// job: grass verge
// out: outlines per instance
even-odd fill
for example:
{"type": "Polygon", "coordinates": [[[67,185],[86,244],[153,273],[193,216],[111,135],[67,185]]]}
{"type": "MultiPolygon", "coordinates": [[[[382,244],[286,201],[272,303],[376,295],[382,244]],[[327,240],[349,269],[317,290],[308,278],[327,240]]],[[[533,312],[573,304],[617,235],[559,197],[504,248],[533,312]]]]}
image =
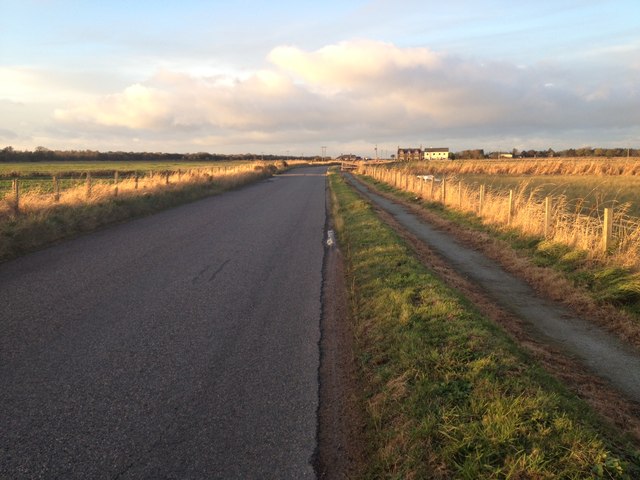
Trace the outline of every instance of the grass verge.
{"type": "Polygon", "coordinates": [[[72,238],[80,234],[87,233],[108,225],[157,212],[171,207],[190,202],[266,178],[273,173],[273,169],[258,169],[208,182],[188,183],[173,185],[169,188],[158,189],[138,195],[106,196],[95,202],[79,202],[67,204],[57,204],[49,203],[47,207],[36,209],[15,215],[5,220],[0,221],[0,261],[5,261],[36,250],[61,240],[72,238]]]}
{"type": "Polygon", "coordinates": [[[347,258],[358,359],[365,386],[364,399],[368,416],[368,463],[363,478],[636,478],[640,473],[640,459],[631,444],[601,424],[586,406],[536,365],[500,330],[417,261],[391,229],[378,220],[371,207],[347,186],[339,176],[331,174],[330,181],[335,203],[336,227],[347,258]]]}

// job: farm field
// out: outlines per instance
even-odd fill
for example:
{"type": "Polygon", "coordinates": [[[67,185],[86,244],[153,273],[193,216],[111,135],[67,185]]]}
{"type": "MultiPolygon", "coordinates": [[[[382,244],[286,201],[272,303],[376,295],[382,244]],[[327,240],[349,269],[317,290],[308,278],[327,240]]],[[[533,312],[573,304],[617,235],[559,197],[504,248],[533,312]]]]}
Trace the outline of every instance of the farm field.
{"type": "Polygon", "coordinates": [[[623,204],[629,204],[628,214],[633,216],[640,217],[640,177],[634,176],[600,176],[590,175],[584,176],[562,175],[515,175],[461,174],[456,177],[469,185],[479,186],[483,184],[489,189],[505,191],[523,189],[527,195],[534,191],[538,197],[550,196],[555,197],[562,195],[575,207],[580,203],[584,209],[589,210],[595,208],[611,207],[615,208],[623,204]]]}
{"type": "Polygon", "coordinates": [[[248,163],[239,161],[219,162],[214,163],[210,162],[71,162],[36,162],[0,163],[0,196],[9,192],[12,186],[12,178],[19,178],[23,192],[37,190],[43,193],[53,193],[53,185],[52,178],[54,174],[58,179],[61,190],[77,187],[83,183],[88,172],[99,183],[112,183],[113,176],[116,171],[124,178],[132,176],[171,171],[172,172],[206,168],[213,169],[214,172],[218,172],[226,168],[235,167],[248,163]]]}

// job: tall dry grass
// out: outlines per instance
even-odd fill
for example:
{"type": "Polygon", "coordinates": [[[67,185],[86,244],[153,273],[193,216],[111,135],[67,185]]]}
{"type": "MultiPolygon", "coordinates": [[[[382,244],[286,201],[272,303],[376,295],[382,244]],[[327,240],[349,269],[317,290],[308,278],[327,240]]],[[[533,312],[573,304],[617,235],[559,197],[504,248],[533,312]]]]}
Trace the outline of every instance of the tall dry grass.
{"type": "Polygon", "coordinates": [[[526,182],[521,183],[518,188],[510,191],[485,189],[483,194],[477,186],[467,184],[451,175],[425,180],[405,169],[368,166],[363,165],[358,172],[411,193],[422,199],[439,202],[450,208],[477,215],[484,223],[519,232],[525,235],[543,237],[550,242],[562,244],[585,253],[588,257],[640,271],[640,219],[628,215],[629,204],[618,206],[613,212],[613,230],[609,249],[604,249],[604,213],[598,205],[585,209],[581,208],[581,202],[570,199],[563,195],[549,197],[549,215],[544,196],[540,195],[539,189],[529,189],[526,182]]]}
{"type": "Polygon", "coordinates": [[[622,175],[635,176],[640,174],[640,158],[622,158],[598,159],[581,157],[574,158],[521,159],[511,160],[466,160],[419,162],[405,165],[406,169],[415,173],[422,172],[443,175],[485,174],[498,175],[601,175],[605,176],[622,175]]]}
{"type": "Polygon", "coordinates": [[[10,193],[0,199],[0,260],[6,260],[78,234],[89,232],[106,225],[133,217],[148,214],[183,203],[191,201],[264,178],[278,171],[279,167],[286,168],[286,164],[276,165],[259,162],[224,168],[217,167],[171,172],[157,172],[138,177],[137,185],[134,177],[122,178],[118,182],[92,179],[90,193],[85,184],[62,190],[58,199],[50,192],[32,188],[19,196],[19,209],[16,209],[14,193],[10,193]]]}
{"type": "MultiPolygon", "coordinates": [[[[247,176],[259,174],[270,168],[277,170],[276,166],[260,162],[230,167],[212,167],[192,169],[183,171],[149,172],[137,177],[133,175],[117,179],[91,178],[80,184],[59,191],[59,197],[49,189],[39,188],[19,189],[17,215],[28,215],[61,207],[71,207],[90,204],[97,204],[117,198],[124,200],[140,196],[152,196],[168,190],[176,190],[201,184],[214,183],[223,188],[230,188],[246,181],[247,176]]],[[[16,217],[16,197],[12,190],[0,200],[0,222],[16,217]]]]}

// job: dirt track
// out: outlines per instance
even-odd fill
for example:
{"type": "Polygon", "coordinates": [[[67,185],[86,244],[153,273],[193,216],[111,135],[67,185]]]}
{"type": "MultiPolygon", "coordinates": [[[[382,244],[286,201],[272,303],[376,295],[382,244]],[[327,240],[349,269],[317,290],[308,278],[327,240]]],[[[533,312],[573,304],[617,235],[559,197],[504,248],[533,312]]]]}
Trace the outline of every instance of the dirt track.
{"type": "Polygon", "coordinates": [[[421,259],[469,298],[483,311],[499,323],[549,370],[576,391],[607,418],[640,438],[640,425],[638,421],[638,405],[640,401],[640,353],[609,332],[579,317],[565,307],[540,296],[524,281],[508,272],[498,264],[481,253],[456,241],[451,234],[434,227],[406,207],[373,192],[350,175],[346,175],[349,182],[378,208],[382,217],[411,243],[421,259]]]}

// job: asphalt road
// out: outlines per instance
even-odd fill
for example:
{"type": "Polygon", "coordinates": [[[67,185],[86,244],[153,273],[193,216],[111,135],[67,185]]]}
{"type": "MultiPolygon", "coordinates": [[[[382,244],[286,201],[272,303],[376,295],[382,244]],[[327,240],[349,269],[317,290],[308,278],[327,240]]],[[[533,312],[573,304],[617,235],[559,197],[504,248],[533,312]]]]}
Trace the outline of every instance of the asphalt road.
{"type": "Polygon", "coordinates": [[[316,445],[319,349],[326,168],[302,169],[238,190],[87,235],[0,266],[0,478],[154,478],[294,479],[315,478],[311,464],[316,445]]]}

